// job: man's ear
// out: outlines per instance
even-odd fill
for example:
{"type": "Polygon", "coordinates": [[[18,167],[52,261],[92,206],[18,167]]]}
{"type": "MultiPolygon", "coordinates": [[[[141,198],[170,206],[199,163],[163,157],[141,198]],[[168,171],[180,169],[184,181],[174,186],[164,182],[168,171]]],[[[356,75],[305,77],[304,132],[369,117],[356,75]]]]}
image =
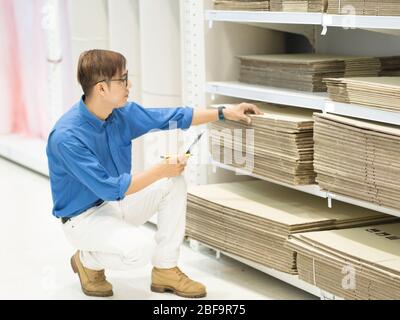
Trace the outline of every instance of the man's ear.
{"type": "Polygon", "coordinates": [[[106,83],[102,82],[101,82],[97,84],[96,85],[97,88],[96,89],[100,95],[104,96],[106,92],[106,83]]]}

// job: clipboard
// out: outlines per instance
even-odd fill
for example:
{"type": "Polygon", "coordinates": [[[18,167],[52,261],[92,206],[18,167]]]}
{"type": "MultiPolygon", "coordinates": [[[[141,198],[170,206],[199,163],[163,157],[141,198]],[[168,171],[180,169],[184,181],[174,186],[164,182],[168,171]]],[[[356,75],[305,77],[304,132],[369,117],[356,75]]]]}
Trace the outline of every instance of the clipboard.
{"type": "MultiPolygon", "coordinates": [[[[198,142],[201,138],[204,133],[204,131],[198,135],[189,147],[185,153],[185,157],[188,158],[192,155],[191,151],[192,149],[198,142]]],[[[166,156],[161,156],[162,159],[167,159],[172,156],[170,155],[164,155],[166,156]]]]}

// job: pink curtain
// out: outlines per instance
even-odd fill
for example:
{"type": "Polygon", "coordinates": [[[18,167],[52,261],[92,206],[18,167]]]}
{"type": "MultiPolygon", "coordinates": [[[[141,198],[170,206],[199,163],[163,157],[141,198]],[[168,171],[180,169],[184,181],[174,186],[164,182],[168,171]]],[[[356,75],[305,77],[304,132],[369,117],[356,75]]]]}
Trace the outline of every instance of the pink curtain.
{"type": "Polygon", "coordinates": [[[61,114],[60,110],[53,110],[61,106],[70,106],[71,98],[72,64],[68,23],[68,14],[66,0],[58,0],[57,23],[55,32],[58,32],[60,51],[60,59],[55,60],[49,58],[49,31],[46,22],[50,0],[0,0],[0,43],[2,48],[8,48],[0,53],[1,63],[3,67],[0,73],[0,84],[3,85],[0,94],[0,113],[6,116],[0,121],[0,133],[17,133],[32,137],[46,139],[51,127],[54,123],[54,114],[61,114]]]}
{"type": "Polygon", "coordinates": [[[4,44],[3,48],[8,48],[5,50],[1,50],[3,55],[1,60],[5,63],[2,74],[2,84],[4,85],[1,94],[1,100],[2,110],[6,116],[1,123],[4,128],[0,128],[2,132],[8,131],[13,133],[18,132],[23,133],[27,133],[28,129],[26,111],[26,107],[24,104],[23,98],[22,79],[21,80],[22,72],[18,56],[20,52],[17,39],[18,39],[17,28],[12,0],[1,0],[1,17],[0,21],[2,22],[1,29],[2,43],[4,44]]]}

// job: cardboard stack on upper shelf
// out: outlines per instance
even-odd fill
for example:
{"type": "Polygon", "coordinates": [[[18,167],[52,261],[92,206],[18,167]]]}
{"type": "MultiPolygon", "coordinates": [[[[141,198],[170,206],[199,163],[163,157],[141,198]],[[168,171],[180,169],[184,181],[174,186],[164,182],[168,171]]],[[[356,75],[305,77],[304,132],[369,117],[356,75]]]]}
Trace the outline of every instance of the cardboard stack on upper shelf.
{"type": "Polygon", "coordinates": [[[327,0],[270,0],[270,11],[295,12],[325,12],[327,5],[327,0]]]}
{"type": "Polygon", "coordinates": [[[256,10],[269,11],[270,6],[270,2],[269,0],[263,1],[257,0],[259,1],[245,0],[214,0],[214,8],[217,10],[256,10]]]}
{"type": "Polygon", "coordinates": [[[329,54],[314,54],[303,53],[299,54],[276,54],[239,56],[240,62],[240,81],[246,83],[286,88],[297,90],[315,92],[323,92],[328,90],[323,79],[328,78],[355,77],[369,77],[389,75],[396,73],[400,68],[400,61],[399,57],[376,57],[354,56],[345,56],[329,54]]]}
{"type": "Polygon", "coordinates": [[[400,140],[400,131],[399,127],[367,121],[363,121],[330,114],[314,113],[314,168],[317,173],[316,181],[322,189],[373,203],[378,205],[400,209],[400,150],[399,146],[400,140]]]}
{"type": "Polygon", "coordinates": [[[396,16],[400,15],[400,8],[398,0],[329,0],[328,2],[327,13],[332,14],[362,15],[377,16],[396,16]]]}
{"type": "Polygon", "coordinates": [[[324,79],[327,85],[330,98],[334,101],[345,103],[359,104],[389,111],[400,111],[400,77],[355,77],[353,78],[339,78],[335,79],[331,78],[324,79]]]}

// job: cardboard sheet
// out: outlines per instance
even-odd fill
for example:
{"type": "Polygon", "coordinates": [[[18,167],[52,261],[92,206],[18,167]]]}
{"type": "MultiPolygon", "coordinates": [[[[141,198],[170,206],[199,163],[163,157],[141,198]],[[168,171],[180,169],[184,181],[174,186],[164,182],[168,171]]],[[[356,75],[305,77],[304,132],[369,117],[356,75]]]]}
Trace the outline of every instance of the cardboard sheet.
{"type": "Polygon", "coordinates": [[[400,223],[392,223],[356,228],[295,234],[287,242],[286,246],[296,251],[298,260],[297,267],[301,279],[337,295],[349,299],[400,299],[400,223]],[[349,267],[352,268],[352,273],[355,277],[352,287],[347,286],[344,278],[349,267]]]}
{"type": "Polygon", "coordinates": [[[396,218],[373,211],[358,207],[339,203],[329,210],[325,199],[317,198],[307,194],[263,181],[248,181],[243,182],[215,184],[190,187],[188,197],[187,225],[186,234],[190,237],[198,240],[222,250],[238,255],[284,272],[293,274],[297,273],[294,250],[285,247],[285,242],[290,234],[319,230],[326,230],[382,223],[395,220],[396,218]]]}

